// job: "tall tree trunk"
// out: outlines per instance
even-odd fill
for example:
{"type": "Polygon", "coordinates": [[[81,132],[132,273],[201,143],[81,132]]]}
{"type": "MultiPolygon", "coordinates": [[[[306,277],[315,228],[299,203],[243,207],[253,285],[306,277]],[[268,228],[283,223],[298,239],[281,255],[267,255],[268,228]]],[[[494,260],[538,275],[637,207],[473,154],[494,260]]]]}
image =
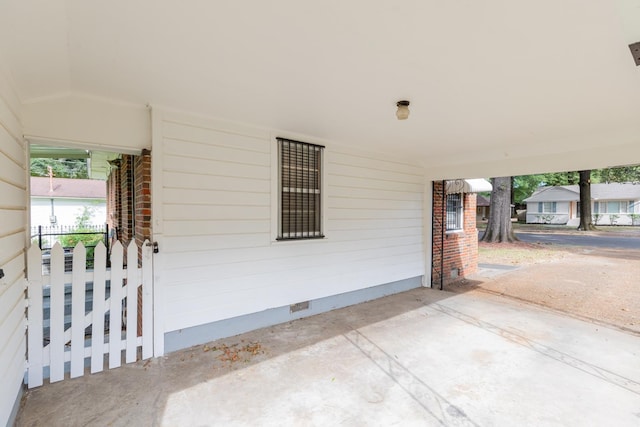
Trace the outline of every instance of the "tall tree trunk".
{"type": "Polygon", "coordinates": [[[594,230],[596,229],[592,222],[591,199],[590,186],[591,170],[584,171],[579,171],[580,206],[580,223],[577,230],[585,231],[594,230]]]}
{"type": "Polygon", "coordinates": [[[489,218],[486,230],[481,241],[490,242],[513,242],[518,240],[513,232],[511,220],[511,208],[510,204],[511,198],[511,177],[491,178],[493,189],[491,194],[489,218]]]}

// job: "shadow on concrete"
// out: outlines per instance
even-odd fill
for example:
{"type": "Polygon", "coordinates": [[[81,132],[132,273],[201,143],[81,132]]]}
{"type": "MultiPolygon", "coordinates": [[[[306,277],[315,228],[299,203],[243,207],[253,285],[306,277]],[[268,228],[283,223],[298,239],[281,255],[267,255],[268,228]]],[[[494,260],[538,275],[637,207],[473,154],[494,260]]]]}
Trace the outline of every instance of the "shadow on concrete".
{"type": "Polygon", "coordinates": [[[376,323],[382,322],[456,295],[428,288],[419,288],[413,290],[321,314],[253,331],[174,352],[164,357],[138,362],[92,375],[87,372],[83,377],[45,385],[26,392],[16,422],[16,426],[51,425],[162,425],[166,406],[169,399],[174,399],[184,391],[232,373],[238,373],[247,368],[271,360],[284,357],[288,354],[376,323]]]}

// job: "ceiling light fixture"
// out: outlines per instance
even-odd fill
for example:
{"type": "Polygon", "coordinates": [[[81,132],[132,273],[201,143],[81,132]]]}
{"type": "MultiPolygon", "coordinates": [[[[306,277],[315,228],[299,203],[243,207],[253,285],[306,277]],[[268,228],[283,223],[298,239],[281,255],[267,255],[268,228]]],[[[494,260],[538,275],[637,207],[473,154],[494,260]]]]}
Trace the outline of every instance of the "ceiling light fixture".
{"type": "Polygon", "coordinates": [[[406,120],[409,116],[410,111],[409,108],[410,102],[406,100],[402,100],[397,102],[397,107],[396,116],[398,120],[406,120]]]}

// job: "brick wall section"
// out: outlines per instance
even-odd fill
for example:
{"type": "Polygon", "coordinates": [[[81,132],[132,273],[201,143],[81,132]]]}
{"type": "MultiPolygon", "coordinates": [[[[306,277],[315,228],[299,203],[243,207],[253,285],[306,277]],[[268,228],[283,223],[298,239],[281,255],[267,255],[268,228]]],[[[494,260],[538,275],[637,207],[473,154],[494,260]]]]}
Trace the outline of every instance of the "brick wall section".
{"type": "MultiPolygon", "coordinates": [[[[149,150],[143,150],[140,156],[136,156],[134,161],[135,217],[135,238],[138,249],[138,261],[141,266],[142,250],[142,246],[145,240],[152,240],[151,205],[151,154],[149,150]]],[[[137,331],[138,336],[142,336],[142,289],[140,288],[138,294],[138,308],[137,331]]]]}
{"type": "MultiPolygon", "coordinates": [[[[478,237],[476,223],[476,205],[477,195],[473,193],[463,193],[463,230],[445,233],[443,254],[444,258],[443,267],[444,283],[447,284],[465,277],[477,271],[478,255],[478,237]]],[[[440,262],[440,249],[439,245],[441,233],[446,221],[446,206],[442,201],[441,193],[439,197],[434,198],[433,212],[434,218],[434,235],[432,279],[432,284],[439,286],[440,262]]],[[[441,191],[442,183],[437,181],[434,185],[434,191],[441,191]]]]}
{"type": "Polygon", "coordinates": [[[446,218],[444,214],[445,210],[444,193],[443,181],[433,182],[433,193],[432,198],[433,210],[432,233],[432,260],[431,283],[433,287],[439,287],[442,274],[441,268],[442,256],[442,236],[446,222],[445,223],[446,218]]]}
{"type": "Polygon", "coordinates": [[[133,178],[133,155],[123,155],[122,157],[120,166],[117,172],[120,174],[120,219],[121,223],[120,228],[119,239],[126,248],[133,236],[133,219],[132,210],[133,196],[132,192],[133,178]]]}
{"type": "MultiPolygon", "coordinates": [[[[151,191],[151,152],[144,149],[140,156],[122,155],[121,159],[113,162],[117,169],[113,169],[107,180],[107,220],[111,229],[117,232],[117,238],[124,246],[126,260],[126,249],[131,239],[135,239],[138,248],[138,265],[141,266],[141,248],[145,239],[151,240],[152,236],[151,191]]],[[[142,320],[142,297],[140,288],[138,302],[138,335],[141,336],[142,320]]],[[[115,234],[110,243],[115,243],[115,234]]]]}
{"type": "MultiPolygon", "coordinates": [[[[136,157],[134,161],[135,215],[135,237],[136,243],[140,249],[145,239],[151,240],[152,236],[151,211],[151,154],[149,150],[143,150],[142,154],[136,157]]],[[[139,261],[141,258],[141,248],[139,254],[139,261]]]]}

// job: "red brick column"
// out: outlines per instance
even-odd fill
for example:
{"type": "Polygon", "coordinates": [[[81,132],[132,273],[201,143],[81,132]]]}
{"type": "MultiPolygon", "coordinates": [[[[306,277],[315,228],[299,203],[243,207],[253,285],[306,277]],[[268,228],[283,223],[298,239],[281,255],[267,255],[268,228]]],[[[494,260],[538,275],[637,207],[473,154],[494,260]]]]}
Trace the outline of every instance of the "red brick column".
{"type": "MultiPolygon", "coordinates": [[[[152,236],[151,191],[151,152],[148,150],[143,150],[140,156],[135,157],[133,166],[134,176],[135,232],[135,240],[138,247],[138,262],[141,266],[142,256],[142,245],[146,239],[151,240],[152,236]]],[[[138,308],[137,331],[138,336],[142,336],[142,289],[140,288],[138,294],[138,308]]]]}
{"type": "MultiPolygon", "coordinates": [[[[141,155],[135,157],[134,164],[134,186],[135,192],[134,196],[135,212],[135,237],[136,243],[140,249],[145,239],[151,240],[152,236],[151,197],[151,152],[144,149],[141,155]]],[[[141,261],[141,249],[139,255],[139,261],[141,261]]]]}
{"type": "Polygon", "coordinates": [[[133,237],[133,217],[132,213],[133,207],[133,194],[132,190],[133,180],[133,160],[134,156],[130,155],[122,155],[121,163],[119,168],[120,176],[120,214],[121,222],[119,239],[126,249],[126,247],[133,237]]]}
{"type": "Polygon", "coordinates": [[[432,206],[432,254],[431,277],[431,285],[435,288],[440,286],[443,269],[442,271],[443,240],[442,236],[445,231],[446,221],[445,211],[446,207],[444,200],[444,186],[442,181],[433,181],[432,206]]]}
{"type": "Polygon", "coordinates": [[[450,283],[465,277],[477,271],[478,247],[478,240],[476,222],[476,203],[477,197],[475,193],[463,193],[463,230],[446,233],[444,248],[444,283],[450,283]]]}
{"type": "MultiPolygon", "coordinates": [[[[112,230],[118,230],[118,239],[124,247],[126,261],[126,249],[131,240],[134,239],[138,248],[138,266],[141,266],[142,256],[141,248],[145,239],[152,240],[151,187],[151,151],[143,150],[140,156],[124,155],[112,164],[118,167],[112,171],[107,180],[107,212],[108,222],[112,230]]],[[[142,324],[142,296],[140,288],[138,295],[138,335],[141,336],[142,324]]]]}

